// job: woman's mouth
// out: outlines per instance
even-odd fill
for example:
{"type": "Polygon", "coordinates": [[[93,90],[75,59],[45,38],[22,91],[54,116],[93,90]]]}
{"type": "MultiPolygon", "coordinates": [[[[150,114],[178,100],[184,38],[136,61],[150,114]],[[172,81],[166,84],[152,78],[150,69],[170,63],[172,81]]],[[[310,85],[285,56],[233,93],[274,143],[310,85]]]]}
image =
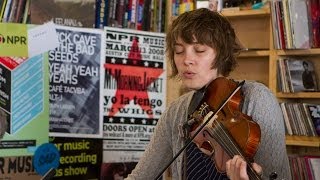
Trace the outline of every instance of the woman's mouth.
{"type": "Polygon", "coordinates": [[[190,79],[194,77],[196,73],[195,73],[191,71],[186,71],[183,73],[183,77],[187,79],[190,79]]]}

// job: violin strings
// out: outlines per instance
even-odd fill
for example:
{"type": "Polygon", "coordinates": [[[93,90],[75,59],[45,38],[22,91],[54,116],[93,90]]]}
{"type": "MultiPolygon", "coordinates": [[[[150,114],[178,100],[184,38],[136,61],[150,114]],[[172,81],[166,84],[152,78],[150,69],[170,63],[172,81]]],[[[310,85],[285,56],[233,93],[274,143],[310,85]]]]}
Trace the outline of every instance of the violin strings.
{"type": "MultiPolygon", "coordinates": [[[[234,141],[235,140],[231,139],[229,134],[221,124],[220,122],[216,121],[215,124],[217,128],[215,128],[216,133],[213,132],[213,136],[214,134],[216,138],[215,138],[219,143],[220,145],[224,147],[229,155],[229,156],[233,157],[235,155],[239,155],[243,157],[244,157],[243,153],[234,141]]],[[[249,171],[248,174],[251,180],[252,178],[254,177],[251,177],[256,175],[254,173],[249,171]]],[[[249,166],[250,168],[248,169],[252,170],[250,165],[249,166]]]]}
{"type": "MultiPolygon", "coordinates": [[[[245,158],[244,154],[242,152],[239,147],[234,141],[231,137],[229,133],[227,132],[222,124],[216,120],[212,122],[214,123],[214,124],[213,128],[209,128],[211,131],[211,133],[209,133],[227,152],[230,157],[232,157],[235,155],[239,155],[245,158]]],[[[248,176],[249,174],[250,179],[261,179],[261,177],[255,173],[255,172],[250,164],[248,164],[250,171],[248,171],[248,176]]]]}
{"type": "MultiPolygon", "coordinates": [[[[217,123],[220,130],[220,133],[216,133],[219,137],[219,134],[225,135],[220,138],[223,138],[224,136],[224,141],[222,141],[222,143],[225,147],[225,148],[229,150],[232,155],[233,156],[237,154],[245,158],[245,157],[239,146],[236,144],[233,138],[229,138],[231,137],[229,133],[228,132],[220,122],[216,121],[216,125],[217,123]],[[228,143],[223,143],[226,142],[228,143]]],[[[253,170],[251,165],[250,164],[248,165],[250,170],[248,174],[251,178],[250,178],[251,180],[252,176],[257,177],[257,175],[254,170],[253,170]]],[[[258,179],[260,179],[260,176],[258,176],[258,179]]]]}

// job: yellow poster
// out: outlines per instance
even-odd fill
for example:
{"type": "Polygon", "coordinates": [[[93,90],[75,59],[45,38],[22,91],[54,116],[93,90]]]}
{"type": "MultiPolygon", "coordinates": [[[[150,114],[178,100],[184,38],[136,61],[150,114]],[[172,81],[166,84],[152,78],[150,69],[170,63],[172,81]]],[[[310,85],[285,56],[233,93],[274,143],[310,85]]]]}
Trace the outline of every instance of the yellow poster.
{"type": "Polygon", "coordinates": [[[26,24],[8,23],[0,23],[0,56],[13,56],[24,57],[28,57],[28,48],[27,41],[28,43],[27,36],[27,26],[26,24]]]}

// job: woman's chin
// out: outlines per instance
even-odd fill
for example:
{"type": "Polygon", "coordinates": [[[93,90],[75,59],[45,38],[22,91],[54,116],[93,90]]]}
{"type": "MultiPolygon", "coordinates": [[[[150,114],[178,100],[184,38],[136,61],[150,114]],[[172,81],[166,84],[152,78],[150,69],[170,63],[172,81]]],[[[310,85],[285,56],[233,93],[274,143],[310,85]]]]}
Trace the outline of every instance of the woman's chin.
{"type": "Polygon", "coordinates": [[[183,84],[184,88],[190,90],[198,90],[202,88],[203,86],[197,83],[184,81],[183,84]]]}

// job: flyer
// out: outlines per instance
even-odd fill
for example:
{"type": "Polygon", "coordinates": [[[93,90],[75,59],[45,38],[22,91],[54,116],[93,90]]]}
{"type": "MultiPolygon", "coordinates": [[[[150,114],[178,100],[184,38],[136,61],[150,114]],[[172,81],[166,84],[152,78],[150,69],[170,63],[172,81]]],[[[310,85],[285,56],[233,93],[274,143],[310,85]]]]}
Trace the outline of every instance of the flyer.
{"type": "Polygon", "coordinates": [[[165,44],[165,35],[162,33],[157,33],[109,27],[105,27],[106,40],[105,69],[105,79],[103,96],[104,100],[103,111],[104,124],[103,125],[103,163],[118,162],[137,162],[141,156],[150,139],[159,118],[165,109],[166,101],[166,79],[165,44]]]}
{"type": "Polygon", "coordinates": [[[59,46],[54,50],[50,50],[48,54],[49,60],[49,68],[50,76],[49,80],[50,108],[50,127],[49,131],[51,136],[87,138],[102,138],[102,97],[100,95],[103,85],[104,72],[103,69],[103,63],[105,51],[104,45],[105,41],[103,30],[98,29],[61,26],[57,25],[56,30],[58,34],[59,46]]]}

